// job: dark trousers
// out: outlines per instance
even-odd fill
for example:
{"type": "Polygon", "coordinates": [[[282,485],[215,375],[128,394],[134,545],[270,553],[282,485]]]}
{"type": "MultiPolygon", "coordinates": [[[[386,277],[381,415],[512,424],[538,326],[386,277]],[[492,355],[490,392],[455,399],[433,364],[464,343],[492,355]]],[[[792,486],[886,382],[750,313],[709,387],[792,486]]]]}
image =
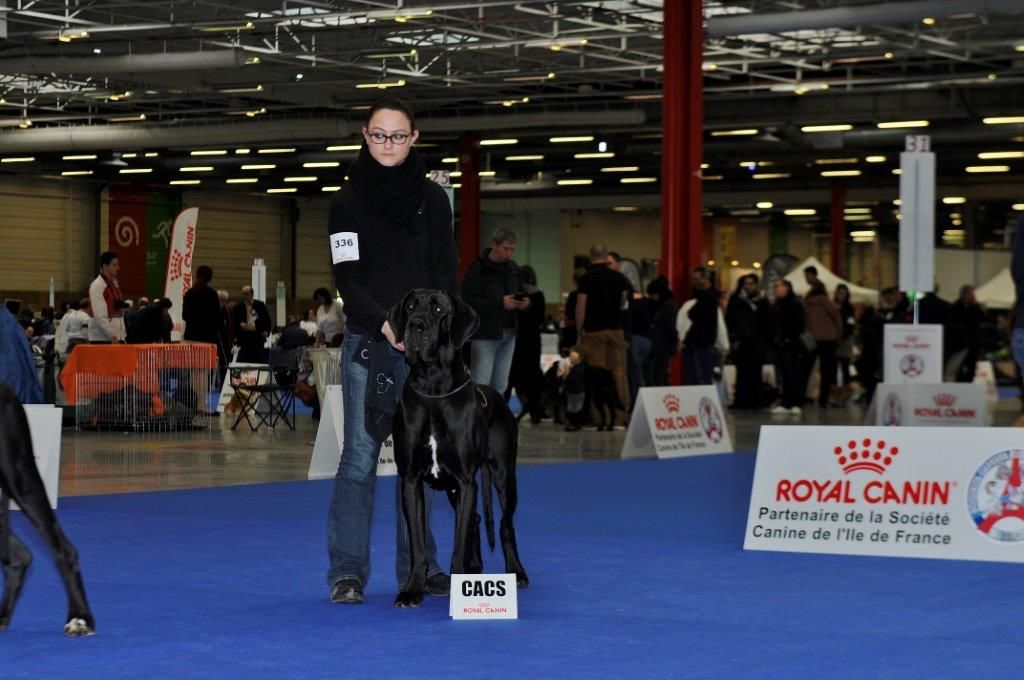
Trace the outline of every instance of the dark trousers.
{"type": "Polygon", "coordinates": [[[756,409],[760,407],[760,398],[762,386],[762,370],[763,358],[760,352],[747,351],[740,349],[733,355],[736,368],[736,387],[733,407],[740,409],[756,409]]]}
{"type": "Polygon", "coordinates": [[[835,383],[837,371],[836,359],[835,355],[838,343],[835,341],[818,341],[816,351],[820,366],[820,389],[818,399],[818,405],[827,406],[829,402],[831,388],[835,383]]]}
{"type": "Polygon", "coordinates": [[[684,371],[684,385],[713,385],[713,346],[706,347],[685,347],[683,351],[684,371]]]}
{"type": "Polygon", "coordinates": [[[780,348],[778,352],[778,373],[781,378],[781,406],[791,408],[795,406],[802,406],[804,400],[806,388],[806,380],[804,380],[803,359],[801,352],[795,347],[790,344],[780,348]]]}
{"type": "Polygon", "coordinates": [[[670,363],[675,353],[674,349],[669,347],[653,347],[648,357],[648,360],[645,365],[645,382],[646,386],[657,387],[669,385],[669,369],[670,363]]]}

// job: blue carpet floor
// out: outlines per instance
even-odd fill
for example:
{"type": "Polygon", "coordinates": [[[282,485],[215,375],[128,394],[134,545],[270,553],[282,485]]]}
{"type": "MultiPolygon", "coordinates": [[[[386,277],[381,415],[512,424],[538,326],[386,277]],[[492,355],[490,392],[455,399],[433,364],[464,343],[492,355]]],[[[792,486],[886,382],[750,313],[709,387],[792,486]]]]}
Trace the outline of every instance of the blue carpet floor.
{"type": "MultiPolygon", "coordinates": [[[[393,610],[393,480],[380,480],[374,522],[374,570],[363,607],[330,605],[325,582],[324,524],[331,482],[291,483],[202,490],[63,499],[59,518],[81,552],[87,588],[99,624],[97,637],[73,640],[60,635],[66,603],[54,567],[19,515],[15,527],[38,556],[11,629],[0,634],[0,677],[416,678],[496,678],[975,677],[1015,657],[1024,640],[1011,615],[1024,595],[1019,565],[744,552],[741,546],[754,459],[749,453],[663,461],[585,463],[521,468],[520,547],[532,583],[520,596],[520,621],[457,623],[447,618],[447,599],[431,598],[418,610],[393,610]]],[[[451,549],[451,514],[444,502],[434,521],[444,555],[451,549]]],[[[502,571],[497,554],[487,557],[489,570],[502,571]]]]}

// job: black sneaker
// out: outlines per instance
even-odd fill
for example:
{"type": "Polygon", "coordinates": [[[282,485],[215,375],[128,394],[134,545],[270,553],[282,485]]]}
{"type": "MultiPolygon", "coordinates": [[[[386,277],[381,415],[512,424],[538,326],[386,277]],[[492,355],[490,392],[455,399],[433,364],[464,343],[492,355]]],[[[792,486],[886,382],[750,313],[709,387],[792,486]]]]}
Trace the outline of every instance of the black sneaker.
{"type": "Polygon", "coordinates": [[[450,595],[451,581],[450,577],[441,571],[432,575],[427,578],[427,593],[432,596],[443,597],[447,597],[450,595]]]}
{"type": "Polygon", "coordinates": [[[343,579],[335,583],[331,589],[330,596],[332,603],[341,604],[360,604],[364,603],[364,598],[362,585],[355,579],[343,579]]]}

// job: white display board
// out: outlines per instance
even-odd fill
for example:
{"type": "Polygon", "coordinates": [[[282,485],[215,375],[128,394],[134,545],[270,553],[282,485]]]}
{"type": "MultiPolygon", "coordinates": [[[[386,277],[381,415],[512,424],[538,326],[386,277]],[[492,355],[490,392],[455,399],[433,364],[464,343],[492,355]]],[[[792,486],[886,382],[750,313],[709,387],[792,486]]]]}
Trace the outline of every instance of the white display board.
{"type": "Polygon", "coordinates": [[[930,148],[930,137],[922,135],[908,135],[906,139],[906,151],[900,154],[900,201],[899,284],[900,290],[922,292],[934,290],[935,226],[935,157],[930,148]]]}
{"type": "Polygon", "coordinates": [[[881,383],[877,386],[874,399],[875,409],[875,424],[882,426],[982,427],[988,424],[988,408],[984,385],[967,383],[951,383],[929,384],[922,383],[900,384],[881,383]]]}
{"type": "Polygon", "coordinates": [[[943,326],[936,324],[886,324],[884,328],[884,350],[883,382],[888,383],[941,383],[943,379],[943,326]]]}
{"type": "Polygon", "coordinates": [[[450,607],[449,615],[454,620],[510,620],[518,618],[518,603],[517,578],[515,574],[451,574],[450,607]]]}
{"type": "Polygon", "coordinates": [[[733,447],[716,387],[708,385],[702,386],[641,388],[632,414],[621,454],[622,458],[647,457],[669,458],[694,455],[731,452],[733,447]]]}
{"type": "Polygon", "coordinates": [[[988,404],[991,412],[999,398],[994,366],[991,361],[977,361],[973,380],[974,384],[982,385],[985,390],[986,398],[988,404]]]}
{"type": "MultiPolygon", "coordinates": [[[[321,406],[321,416],[307,478],[311,480],[332,478],[336,475],[341,460],[344,437],[344,419],[342,389],[341,385],[331,385],[326,388],[326,396],[321,406]]],[[[394,461],[393,442],[390,437],[384,441],[378,456],[377,476],[393,476],[397,474],[397,469],[394,461]]]]}
{"type": "MultiPolygon", "coordinates": [[[[62,418],[62,409],[51,405],[24,405],[27,418],[36,465],[44,485],[51,509],[56,509],[58,504],[62,418]]],[[[11,509],[18,509],[17,504],[12,502],[11,509]]]]}
{"type": "Polygon", "coordinates": [[[1024,434],[1016,428],[922,428],[766,426],[761,431],[744,544],[745,549],[751,550],[1024,562],[1024,434]]]}

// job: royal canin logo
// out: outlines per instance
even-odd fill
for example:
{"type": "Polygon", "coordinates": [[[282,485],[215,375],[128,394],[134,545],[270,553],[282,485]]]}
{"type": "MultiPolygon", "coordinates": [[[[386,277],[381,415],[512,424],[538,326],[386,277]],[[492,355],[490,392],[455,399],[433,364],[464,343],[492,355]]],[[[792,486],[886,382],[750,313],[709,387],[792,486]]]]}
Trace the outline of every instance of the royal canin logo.
{"type": "Polygon", "coordinates": [[[919,336],[917,335],[910,334],[905,336],[905,342],[910,343],[915,343],[919,340],[919,336]]]}
{"type": "Polygon", "coordinates": [[[663,399],[663,404],[669,413],[678,413],[680,410],[680,400],[674,394],[668,394],[663,399]]]}
{"type": "MultiPolygon", "coordinates": [[[[883,479],[871,479],[865,482],[860,482],[861,476],[855,475],[849,479],[820,480],[816,479],[781,479],[777,481],[775,498],[776,502],[854,504],[860,502],[875,505],[922,505],[943,506],[948,505],[953,481],[915,480],[890,481],[883,479]]],[[[878,475],[883,475],[900,454],[900,447],[879,439],[865,438],[859,441],[851,439],[832,448],[833,457],[845,475],[865,471],[878,475]]]]}
{"type": "Polygon", "coordinates": [[[182,278],[184,257],[180,251],[174,250],[171,255],[169,261],[170,280],[175,281],[182,278]]]}
{"type": "Polygon", "coordinates": [[[957,399],[954,395],[945,393],[934,394],[932,398],[935,404],[939,406],[951,407],[955,404],[957,399]]]}

